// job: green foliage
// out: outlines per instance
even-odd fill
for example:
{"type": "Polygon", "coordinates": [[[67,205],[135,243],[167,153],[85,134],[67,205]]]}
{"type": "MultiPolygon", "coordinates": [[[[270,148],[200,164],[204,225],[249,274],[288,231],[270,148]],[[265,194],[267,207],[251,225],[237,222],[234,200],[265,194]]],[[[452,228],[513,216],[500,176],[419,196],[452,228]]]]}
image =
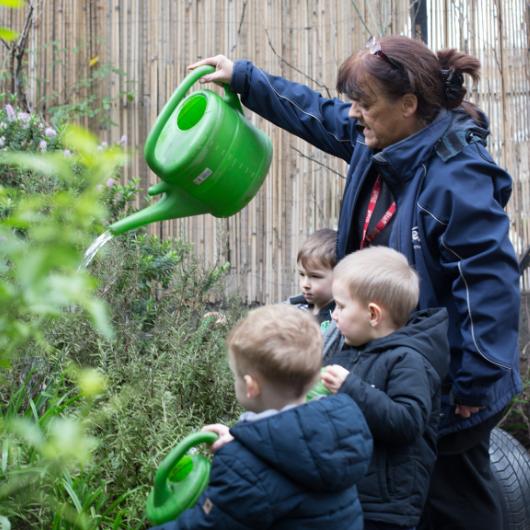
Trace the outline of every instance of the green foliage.
{"type": "Polygon", "coordinates": [[[68,312],[56,321],[45,336],[53,354],[39,357],[38,370],[28,372],[27,365],[19,365],[15,373],[26,374],[22,387],[16,377],[5,383],[4,393],[27,415],[33,415],[25,396],[30,395],[34,401],[41,399],[42,391],[55,396],[37,407],[41,414],[75,416],[83,402],[82,389],[94,387],[90,371],[85,375],[85,382],[78,382],[81,395],[60,368],[67,362],[97,369],[95,380],[98,388],[98,373],[106,374],[106,393],[98,398],[97,409],[90,409],[84,424],[99,442],[92,464],[77,470],[69,470],[69,482],[60,477],[54,483],[54,505],[46,498],[34,499],[31,507],[18,505],[14,499],[10,514],[18,522],[26,520],[29,528],[68,528],[67,523],[84,528],[141,528],[145,527],[144,508],[157,465],[173,446],[189,432],[199,429],[203,424],[221,421],[232,423],[238,412],[233,391],[233,382],[226,360],[224,339],[229,326],[239,318],[241,310],[238,304],[219,309],[226,313],[228,323],[219,325],[206,316],[212,305],[209,300],[218,297],[226,265],[205,269],[194,258],[191,247],[179,241],[163,242],[153,236],[132,233],[110,242],[95,259],[92,272],[100,284],[99,294],[112,309],[112,323],[115,335],[111,342],[95,332],[81,311],[68,312]]]}
{"type": "MultiPolygon", "coordinates": [[[[42,102],[46,107],[51,122],[58,126],[73,121],[77,122],[88,118],[98,129],[107,129],[116,124],[112,120],[110,116],[111,108],[118,103],[127,104],[134,100],[135,94],[131,88],[132,82],[127,79],[127,74],[121,70],[107,63],[101,63],[98,56],[90,59],[88,66],[88,75],[70,86],[67,93],[53,93],[45,97],[42,102]],[[124,85],[125,89],[121,90],[114,96],[101,96],[98,87],[104,82],[110,82],[118,86],[124,85]]],[[[60,42],[54,41],[49,46],[53,47],[55,56],[59,57],[68,52],[79,53],[80,49],[70,50],[65,50],[60,42]]]]}
{"type": "Polygon", "coordinates": [[[80,243],[88,241],[88,236],[96,221],[103,222],[105,210],[98,202],[99,192],[96,186],[125,161],[121,150],[111,148],[101,153],[94,138],[84,131],[71,127],[64,132],[63,142],[74,154],[66,158],[62,152],[43,153],[39,155],[31,153],[5,152],[0,155],[0,162],[9,171],[13,166],[58,180],[64,186],[53,193],[28,195],[21,199],[20,193],[12,193],[6,188],[0,189],[0,209],[6,214],[0,225],[0,237],[3,243],[0,248],[0,361],[5,363],[18,351],[32,341],[43,342],[43,327],[68,307],[78,306],[87,311],[99,331],[110,337],[111,331],[106,319],[104,305],[92,294],[96,284],[86,272],[77,270],[81,251],[80,243]]]}
{"type": "Polygon", "coordinates": [[[137,194],[137,183],[119,184],[117,170],[125,158],[117,146],[104,150],[88,132],[73,127],[59,133],[51,151],[34,151],[34,142],[23,145],[27,152],[13,151],[10,143],[0,154],[0,316],[0,351],[5,377],[0,378],[0,525],[20,529],[70,529],[145,528],[144,505],[158,463],[183,436],[209,422],[232,422],[238,412],[223,342],[228,328],[241,315],[239,304],[219,308],[211,302],[222,297],[222,281],[229,264],[204,268],[193,255],[191,246],[179,241],[163,241],[143,233],[129,233],[106,244],[87,271],[78,269],[84,247],[109,221],[130,213],[130,200],[137,194]],[[206,314],[213,308],[226,312],[226,323],[218,324],[206,314]]]}
{"type": "MultiPolygon", "coordinates": [[[[125,161],[122,151],[113,148],[101,153],[95,139],[85,131],[70,126],[60,141],[72,152],[67,158],[62,151],[33,153],[29,144],[14,146],[29,148],[29,152],[15,151],[5,144],[0,156],[0,212],[0,352],[0,364],[5,370],[13,361],[16,365],[2,375],[2,410],[0,429],[2,444],[0,483],[0,499],[3,518],[10,514],[11,503],[22,497],[24,503],[35,502],[55,507],[70,523],[87,528],[87,517],[72,510],[55,495],[55,481],[71,471],[76,471],[90,462],[97,441],[87,433],[86,419],[92,397],[88,396],[73,409],[71,394],[78,394],[73,383],[65,383],[64,367],[58,371],[51,384],[35,389],[36,363],[44,363],[53,350],[46,336],[46,330],[67,311],[79,308],[88,314],[99,333],[111,338],[111,328],[104,304],[95,294],[96,282],[86,271],[78,271],[83,245],[94,225],[104,221],[105,209],[99,202],[99,183],[125,161]],[[29,187],[13,187],[15,174],[33,179],[41,174],[55,184],[45,193],[28,192],[29,187]],[[31,359],[28,369],[17,371],[16,366],[31,359]],[[61,393],[55,394],[55,384],[61,393]]],[[[39,122],[27,116],[16,115],[7,128],[11,138],[21,140],[18,132],[26,126],[11,127],[12,122],[21,122],[34,129],[39,129],[39,122]]]]}

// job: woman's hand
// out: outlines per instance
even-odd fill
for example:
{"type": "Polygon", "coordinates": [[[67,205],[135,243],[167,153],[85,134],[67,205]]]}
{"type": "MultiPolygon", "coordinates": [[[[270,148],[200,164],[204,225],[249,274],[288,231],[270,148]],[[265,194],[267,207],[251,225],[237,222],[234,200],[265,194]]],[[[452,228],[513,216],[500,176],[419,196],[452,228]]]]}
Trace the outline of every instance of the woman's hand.
{"type": "Polygon", "coordinates": [[[220,424],[211,424],[203,427],[200,431],[212,432],[218,435],[220,437],[211,445],[211,451],[215,452],[223,446],[233,440],[233,436],[229,433],[229,429],[226,425],[220,424]]]}
{"type": "Polygon", "coordinates": [[[216,70],[214,73],[203,76],[199,81],[200,83],[213,82],[221,84],[230,84],[233,72],[233,61],[222,55],[219,55],[207,58],[199,61],[188,66],[189,71],[201,66],[208,65],[215,66],[216,70]]]}
{"type": "Polygon", "coordinates": [[[321,375],[321,379],[325,386],[335,395],[346,379],[350,372],[343,367],[339,365],[328,365],[321,375]]]}

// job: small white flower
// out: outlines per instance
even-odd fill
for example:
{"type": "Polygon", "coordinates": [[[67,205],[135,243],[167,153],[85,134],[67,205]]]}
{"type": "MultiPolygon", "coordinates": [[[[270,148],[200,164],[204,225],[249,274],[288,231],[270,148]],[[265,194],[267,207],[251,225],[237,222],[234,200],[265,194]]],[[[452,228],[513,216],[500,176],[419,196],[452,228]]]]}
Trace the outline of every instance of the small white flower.
{"type": "Polygon", "coordinates": [[[98,151],[102,151],[108,147],[108,143],[106,141],[102,141],[100,145],[98,145],[97,149],[98,151]]]}
{"type": "Polygon", "coordinates": [[[57,133],[53,128],[49,127],[47,127],[44,132],[45,136],[49,137],[47,138],[52,138],[56,136],[57,134],[57,133]]]}
{"type": "Polygon", "coordinates": [[[72,152],[70,150],[66,149],[63,151],[63,155],[67,158],[71,157],[72,156],[72,152]]]}
{"type": "Polygon", "coordinates": [[[25,123],[29,122],[31,115],[25,112],[18,112],[18,114],[17,116],[19,120],[25,123]]]}
{"type": "Polygon", "coordinates": [[[127,145],[128,139],[127,135],[123,134],[125,135],[122,135],[119,141],[119,145],[122,145],[120,146],[125,147],[127,145]]]}
{"type": "Polygon", "coordinates": [[[39,143],[38,147],[41,152],[43,152],[47,150],[47,142],[45,140],[41,140],[39,143]]]}

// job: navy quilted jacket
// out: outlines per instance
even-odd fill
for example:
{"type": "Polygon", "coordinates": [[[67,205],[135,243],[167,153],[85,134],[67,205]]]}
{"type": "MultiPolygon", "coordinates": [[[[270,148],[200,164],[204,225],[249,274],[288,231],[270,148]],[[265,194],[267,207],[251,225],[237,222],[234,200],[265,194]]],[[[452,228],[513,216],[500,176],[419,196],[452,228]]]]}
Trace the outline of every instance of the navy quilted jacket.
{"type": "Polygon", "coordinates": [[[522,388],[519,370],[518,334],[519,310],[519,271],[514,251],[508,237],[509,221],[503,209],[511,194],[511,178],[491,158],[483,144],[488,133],[487,126],[475,122],[461,110],[451,111],[442,110],[434,121],[415,134],[376,153],[367,147],[354,119],[348,117],[349,103],[337,99],[324,97],[307,87],[264,72],[248,61],[237,61],[234,67],[232,86],[247,107],[288,131],[306,140],[320,149],[345,160],[349,165],[338,228],[337,258],[359,248],[352,230],[352,220],[358,216],[359,192],[371,170],[378,172],[392,191],[397,203],[397,211],[392,224],[388,245],[405,254],[420,276],[421,290],[419,309],[446,307],[448,312],[451,359],[449,374],[444,384],[442,434],[464,429],[480,423],[503,409],[522,388]],[[466,420],[454,415],[454,402],[484,408],[466,420]]]}
{"type": "Polygon", "coordinates": [[[235,439],[218,450],[213,459],[209,486],[194,508],[184,512],[177,520],[155,528],[159,530],[256,530],[263,529],[286,530],[363,530],[363,520],[356,484],[366,472],[371,457],[372,447],[371,435],[361,412],[349,396],[342,394],[310,402],[255,421],[240,421],[230,430],[235,439]]]}

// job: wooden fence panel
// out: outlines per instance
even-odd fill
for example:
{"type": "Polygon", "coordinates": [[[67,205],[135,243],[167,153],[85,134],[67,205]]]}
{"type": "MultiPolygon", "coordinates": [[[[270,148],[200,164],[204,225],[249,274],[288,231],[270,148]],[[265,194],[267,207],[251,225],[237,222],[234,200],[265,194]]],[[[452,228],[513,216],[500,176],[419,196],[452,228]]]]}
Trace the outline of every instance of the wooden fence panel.
{"type": "MultiPolygon", "coordinates": [[[[34,107],[45,111],[51,103],[71,100],[105,102],[109,118],[115,125],[94,132],[110,144],[126,135],[132,158],[123,178],[139,177],[144,190],[158,179],[148,171],[142,155],[144,140],[159,111],[186,74],[186,65],[206,56],[222,53],[233,59],[250,58],[265,70],[305,83],[324,94],[335,95],[336,72],[342,60],[364,44],[370,34],[411,33],[408,0],[35,0],[36,16],[28,47],[28,96],[34,107]],[[120,70],[105,76],[108,65],[120,70]],[[97,83],[84,82],[99,75],[97,83]],[[131,90],[135,95],[132,101],[126,95],[131,90]]],[[[202,216],[154,224],[149,228],[163,237],[179,237],[194,243],[197,255],[207,263],[230,261],[229,292],[238,293],[245,301],[275,302],[296,292],[295,259],[298,246],[308,233],[322,227],[336,227],[346,168],[344,163],[319,151],[248,112],[251,121],[271,135],[274,148],[272,167],[263,187],[248,207],[228,220],[202,216]]],[[[513,238],[519,252],[530,243],[528,154],[529,136],[528,19],[526,0],[428,0],[429,33],[431,48],[458,47],[479,56],[484,66],[482,80],[472,96],[492,118],[492,151],[496,159],[509,169],[515,180],[514,195],[509,208],[513,224],[513,238]]],[[[1,10],[0,23],[19,30],[24,24],[24,10],[1,10]]],[[[84,122],[95,130],[99,121],[87,118],[84,122]]]]}

